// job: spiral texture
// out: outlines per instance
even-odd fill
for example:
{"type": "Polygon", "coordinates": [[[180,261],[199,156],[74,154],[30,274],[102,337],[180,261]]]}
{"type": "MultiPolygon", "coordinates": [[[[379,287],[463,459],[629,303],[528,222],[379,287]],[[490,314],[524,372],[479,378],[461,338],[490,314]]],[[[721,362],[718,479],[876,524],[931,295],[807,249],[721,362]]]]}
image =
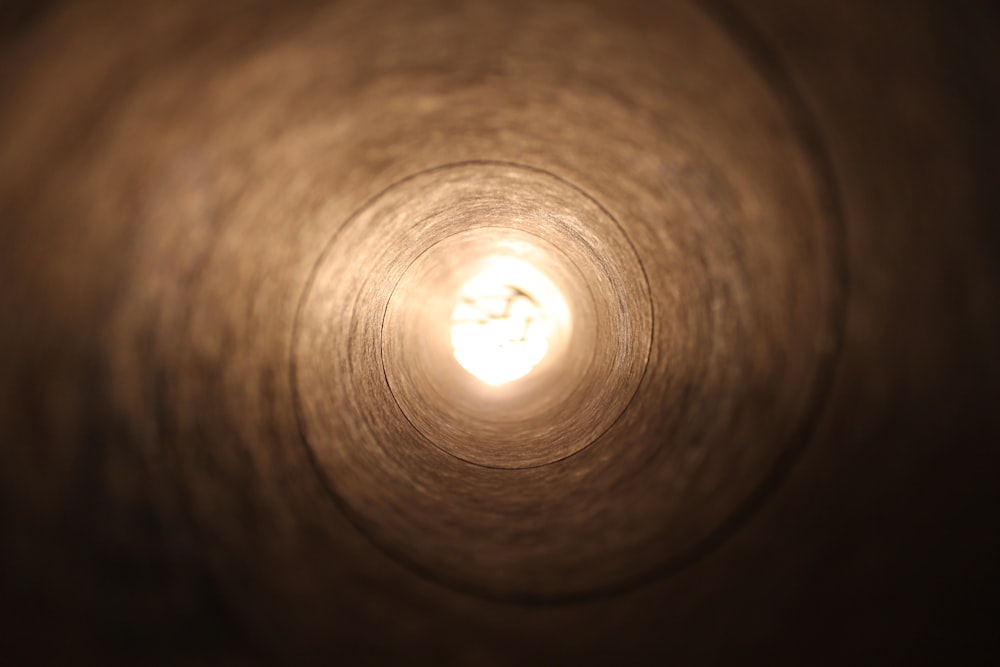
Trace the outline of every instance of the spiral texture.
{"type": "Polygon", "coordinates": [[[0,311],[3,315],[0,441],[6,609],[25,627],[61,627],[55,658],[189,659],[210,654],[241,661],[420,660],[472,664],[666,658],[729,663],[758,643],[791,662],[810,661],[810,636],[840,647],[829,658],[862,656],[876,618],[890,617],[888,658],[921,654],[910,629],[946,627],[912,600],[923,596],[960,609],[996,551],[978,547],[979,530],[998,500],[988,477],[996,448],[981,446],[1000,431],[987,409],[995,393],[998,278],[995,235],[984,222],[996,209],[983,130],[994,107],[985,41],[970,27],[969,52],[957,56],[945,10],[857,6],[842,10],[740,2],[302,1],[287,2],[58,2],[23,14],[5,35],[0,114],[0,311]],[[529,264],[566,311],[554,317],[548,355],[522,380],[494,388],[474,380],[455,360],[447,327],[461,287],[498,256],[529,264]],[[839,640],[827,620],[852,616],[839,640]],[[871,609],[856,609],[853,590],[871,597],[871,609]]]}

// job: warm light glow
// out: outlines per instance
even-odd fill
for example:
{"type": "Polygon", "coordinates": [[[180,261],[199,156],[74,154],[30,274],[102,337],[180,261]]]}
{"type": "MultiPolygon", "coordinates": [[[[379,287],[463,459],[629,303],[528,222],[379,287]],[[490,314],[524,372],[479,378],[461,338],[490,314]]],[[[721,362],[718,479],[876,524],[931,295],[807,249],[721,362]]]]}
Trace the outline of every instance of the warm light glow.
{"type": "Polygon", "coordinates": [[[549,349],[550,323],[538,301],[528,292],[532,270],[522,262],[506,261],[482,273],[463,287],[451,318],[451,341],[455,358],[464,369],[490,386],[504,384],[524,377],[542,361],[549,349]]]}

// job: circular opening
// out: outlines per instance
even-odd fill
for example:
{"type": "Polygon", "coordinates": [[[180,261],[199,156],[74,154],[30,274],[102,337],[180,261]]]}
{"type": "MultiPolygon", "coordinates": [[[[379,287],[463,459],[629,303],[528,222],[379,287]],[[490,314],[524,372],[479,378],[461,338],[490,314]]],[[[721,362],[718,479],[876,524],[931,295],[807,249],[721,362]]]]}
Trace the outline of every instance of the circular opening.
{"type": "Polygon", "coordinates": [[[561,458],[589,443],[594,426],[568,407],[589,395],[586,379],[594,374],[594,363],[610,366],[619,346],[598,347],[598,342],[614,324],[618,300],[592,290],[584,277],[598,270],[590,253],[565,243],[557,245],[519,229],[489,226],[465,230],[434,243],[411,262],[392,288],[381,327],[382,357],[385,379],[395,402],[411,424],[438,447],[466,461],[493,466],[523,467],[561,458]],[[568,439],[565,449],[555,452],[546,446],[555,420],[568,439]]]}
{"type": "Polygon", "coordinates": [[[384,453],[393,461],[415,463],[423,455],[436,462],[434,471],[454,464],[513,470],[540,467],[572,457],[599,439],[617,421],[634,396],[648,362],[652,312],[645,275],[628,237],[603,207],[585,193],[548,172],[504,163],[450,165],[403,181],[360,210],[323,256],[299,317],[317,328],[301,332],[296,347],[329,360],[322,369],[296,364],[297,383],[328,398],[315,406],[328,416],[319,418],[311,447],[325,456],[384,453]],[[503,297],[499,312],[522,316],[521,338],[510,333],[517,322],[503,322],[507,340],[521,345],[472,343],[477,355],[464,349],[472,332],[457,327],[469,312],[457,308],[467,298],[478,307],[483,294],[503,297]],[[329,414],[364,416],[344,426],[369,445],[354,452],[339,451],[342,434],[329,414]],[[485,355],[492,373],[479,362],[485,355]]]}
{"type": "Polygon", "coordinates": [[[487,267],[463,285],[451,315],[450,341],[455,359],[468,373],[487,385],[497,386],[519,380],[533,371],[549,352],[551,335],[555,327],[565,330],[568,326],[568,308],[557,287],[543,274],[530,263],[511,258],[494,258],[487,261],[487,267]]]}
{"type": "MultiPolygon", "coordinates": [[[[584,192],[546,171],[503,163],[477,163],[446,166],[402,180],[365,206],[339,231],[318,264],[297,316],[293,372],[302,429],[316,463],[354,522],[379,545],[436,575],[451,572],[458,581],[485,571],[509,588],[528,584],[547,567],[536,556],[567,530],[588,533],[580,541],[604,550],[607,536],[618,530],[597,512],[563,521],[562,509],[573,505],[568,496],[551,497],[552,483],[567,475],[582,481],[588,465],[603,466],[613,455],[643,456],[626,448],[609,453],[614,428],[623,426],[649,360],[653,312],[646,275],[630,240],[609,212],[584,192]],[[518,372],[481,379],[462,364],[462,320],[490,319],[458,306],[467,305],[494,317],[518,315],[517,331],[526,342],[541,337],[518,372]],[[526,511],[543,521],[541,534],[519,519],[526,511]],[[528,505],[504,492],[515,483],[528,505]],[[458,551],[440,550],[439,544],[456,544],[458,551]]],[[[494,341],[487,352],[507,364],[505,344],[494,341]]],[[[577,552],[585,573],[591,572],[590,555],[577,552]]],[[[515,322],[496,326],[512,341],[515,322]]]]}

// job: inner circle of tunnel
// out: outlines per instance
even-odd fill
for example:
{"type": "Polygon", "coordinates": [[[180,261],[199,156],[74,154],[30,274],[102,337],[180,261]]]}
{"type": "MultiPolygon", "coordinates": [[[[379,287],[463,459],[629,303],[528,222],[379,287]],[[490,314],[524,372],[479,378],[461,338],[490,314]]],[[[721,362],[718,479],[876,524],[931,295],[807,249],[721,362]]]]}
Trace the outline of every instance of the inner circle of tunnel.
{"type": "MultiPolygon", "coordinates": [[[[465,463],[488,469],[525,469],[539,467],[564,460],[593,444],[615,425],[628,406],[632,403],[646,373],[652,342],[654,316],[647,273],[633,241],[614,215],[602,204],[579,186],[545,169],[516,162],[492,160],[471,160],[445,164],[411,174],[389,185],[368,200],[352,214],[330,239],[314,266],[312,273],[303,290],[296,312],[300,313],[308,300],[317,276],[327,256],[348,226],[359,217],[366,217],[367,212],[392,191],[400,190],[417,180],[451,170],[479,169],[510,170],[520,178],[533,174],[537,177],[550,180],[556,187],[564,189],[591,210],[591,215],[597,215],[606,229],[615,230],[612,235],[601,234],[596,237],[609,240],[617,235],[618,249],[609,249],[610,255],[593,254],[604,261],[616,253],[624,253],[625,265],[614,267],[621,271],[621,275],[634,283],[623,292],[616,291],[616,301],[624,294],[633,295],[642,305],[633,315],[638,318],[634,324],[646,319],[646,325],[640,324],[636,332],[646,330],[639,336],[630,336],[628,361],[641,360],[638,370],[633,366],[629,373],[632,378],[628,392],[618,395],[620,408],[610,420],[604,411],[604,424],[580,446],[565,454],[555,456],[543,462],[514,465],[494,465],[445,451],[449,456],[465,463]]],[[[314,467],[323,477],[323,466],[316,457],[304,428],[307,424],[299,419],[299,429],[314,467]]],[[[420,428],[416,428],[414,435],[444,451],[433,439],[428,439],[420,428]]],[[[300,374],[293,358],[290,368],[294,387],[300,374]]],[[[590,281],[582,279],[577,284],[587,290],[590,297],[594,295],[590,281]]],[[[386,380],[387,371],[383,360],[380,371],[387,390],[392,387],[386,380]]],[[[347,339],[348,354],[357,344],[353,336],[347,339]]],[[[296,410],[300,407],[301,395],[296,388],[296,410]]],[[[293,333],[293,340],[298,339],[300,330],[297,324],[293,333]]],[[[389,391],[398,407],[399,399],[394,392],[389,391]]],[[[413,427],[412,421],[403,410],[405,420],[413,427]]],[[[574,262],[569,261],[565,265],[578,270],[574,262]]],[[[296,322],[302,323],[301,314],[296,314],[296,322]]],[[[575,232],[571,236],[575,239],[584,237],[575,232]]],[[[566,438],[548,438],[554,443],[566,438]]],[[[409,229],[422,228],[418,222],[409,229]]],[[[520,228],[520,234],[532,234],[520,228]]],[[[565,254],[560,248],[552,247],[561,254],[565,254]]],[[[359,302],[356,294],[354,299],[355,307],[359,302]]],[[[431,245],[446,241],[446,237],[431,245]]],[[[381,317],[385,317],[387,310],[383,310],[381,317]]],[[[416,256],[407,267],[416,261],[416,256]]],[[[534,235],[542,241],[543,237],[534,235]]]]}
{"type": "MultiPolygon", "coordinates": [[[[372,206],[386,193],[422,177],[455,169],[486,167],[508,168],[550,179],[588,201],[624,241],[634,266],[615,268],[634,273],[641,285],[639,297],[649,321],[645,343],[632,353],[640,355],[641,365],[633,387],[612,418],[608,419],[606,413],[599,415],[607,419],[602,428],[566,453],[546,460],[509,465],[500,465],[455,451],[445,446],[412,419],[389,378],[383,343],[387,328],[386,323],[393,298],[413,267],[437,248],[460,236],[473,232],[515,232],[519,235],[532,238],[542,252],[551,257],[558,257],[557,263],[575,275],[574,287],[583,290],[590,303],[598,302],[592,281],[562,248],[538,232],[495,225],[471,226],[434,241],[409,261],[392,287],[382,309],[379,331],[378,358],[382,378],[398,412],[419,438],[460,463],[491,470],[524,470],[548,466],[564,462],[591,447],[615,426],[634,401],[647,372],[656,328],[656,316],[645,265],[634,241],[617,219],[603,204],[578,185],[546,169],[515,162],[477,160],[440,165],[408,176],[390,185],[369,200],[347,220],[347,224],[372,206]]],[[[615,297],[621,305],[625,301],[619,290],[615,288],[615,297]]],[[[425,221],[418,221],[411,226],[410,231],[421,228],[425,221]]],[[[582,235],[575,234],[574,239],[587,248],[582,235]]],[[[308,284],[303,293],[303,301],[312,287],[308,284]]],[[[522,380],[536,372],[536,367],[522,380]]],[[[550,441],[561,440],[557,434],[550,441]]],[[[354,345],[353,339],[348,341],[349,347],[354,345]]],[[[313,458],[314,466],[321,467],[313,458]]],[[[316,266],[323,262],[322,256],[316,266]]],[[[330,243],[335,243],[337,234],[330,243]]]]}
{"type": "MultiPolygon", "coordinates": [[[[503,233],[516,232],[523,237],[533,237],[539,248],[545,245],[543,252],[550,256],[555,255],[559,256],[557,261],[577,275],[579,279],[577,286],[586,290],[586,295],[592,302],[595,298],[590,282],[581,274],[579,269],[568,255],[559,247],[546,241],[543,236],[527,231],[504,227],[492,226],[484,226],[456,232],[430,245],[408,264],[393,287],[382,312],[382,325],[380,329],[380,338],[384,335],[390,304],[398,289],[400,284],[406,277],[412,267],[441,246],[456,238],[465,235],[470,231],[503,233]]],[[[389,379],[384,353],[384,349],[380,339],[379,350],[379,362],[381,366],[387,387],[400,413],[414,429],[433,445],[450,456],[468,464],[491,468],[504,469],[489,464],[459,455],[445,447],[440,446],[434,437],[428,434],[411,419],[401,403],[397,394],[397,390],[389,379]]],[[[527,375],[534,373],[540,365],[553,360],[542,359],[527,375]]],[[[525,294],[528,298],[537,303],[531,291],[527,290],[525,294]]],[[[516,385],[523,377],[512,380],[507,386],[516,385]]],[[[547,465],[566,459],[564,458],[540,465],[547,465]]],[[[572,452],[569,456],[573,456],[584,448],[572,452]]],[[[490,387],[483,392],[486,393],[497,387],[490,387]]],[[[510,285],[515,289],[521,289],[516,285],[510,285]]],[[[536,267],[539,272],[545,273],[536,267]]],[[[528,261],[519,258],[520,261],[528,261]]]]}

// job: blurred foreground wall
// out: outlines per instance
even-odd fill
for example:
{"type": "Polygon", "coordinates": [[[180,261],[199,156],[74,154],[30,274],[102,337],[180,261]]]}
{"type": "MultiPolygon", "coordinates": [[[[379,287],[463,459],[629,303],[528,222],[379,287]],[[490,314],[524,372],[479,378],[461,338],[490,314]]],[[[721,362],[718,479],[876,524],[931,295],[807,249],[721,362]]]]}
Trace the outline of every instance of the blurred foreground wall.
{"type": "MultiPolygon", "coordinates": [[[[10,3],[3,11],[0,69],[0,649],[10,664],[511,664],[800,664],[985,662],[997,652],[1000,239],[998,10],[987,2],[402,2],[184,2],[10,3]],[[538,242],[540,262],[560,265],[586,304],[586,345],[538,382],[518,415],[488,401],[470,405],[421,344],[420,315],[435,302],[410,267],[455,233],[509,228],[538,242]]],[[[457,249],[427,266],[462,261],[457,249]]]]}

